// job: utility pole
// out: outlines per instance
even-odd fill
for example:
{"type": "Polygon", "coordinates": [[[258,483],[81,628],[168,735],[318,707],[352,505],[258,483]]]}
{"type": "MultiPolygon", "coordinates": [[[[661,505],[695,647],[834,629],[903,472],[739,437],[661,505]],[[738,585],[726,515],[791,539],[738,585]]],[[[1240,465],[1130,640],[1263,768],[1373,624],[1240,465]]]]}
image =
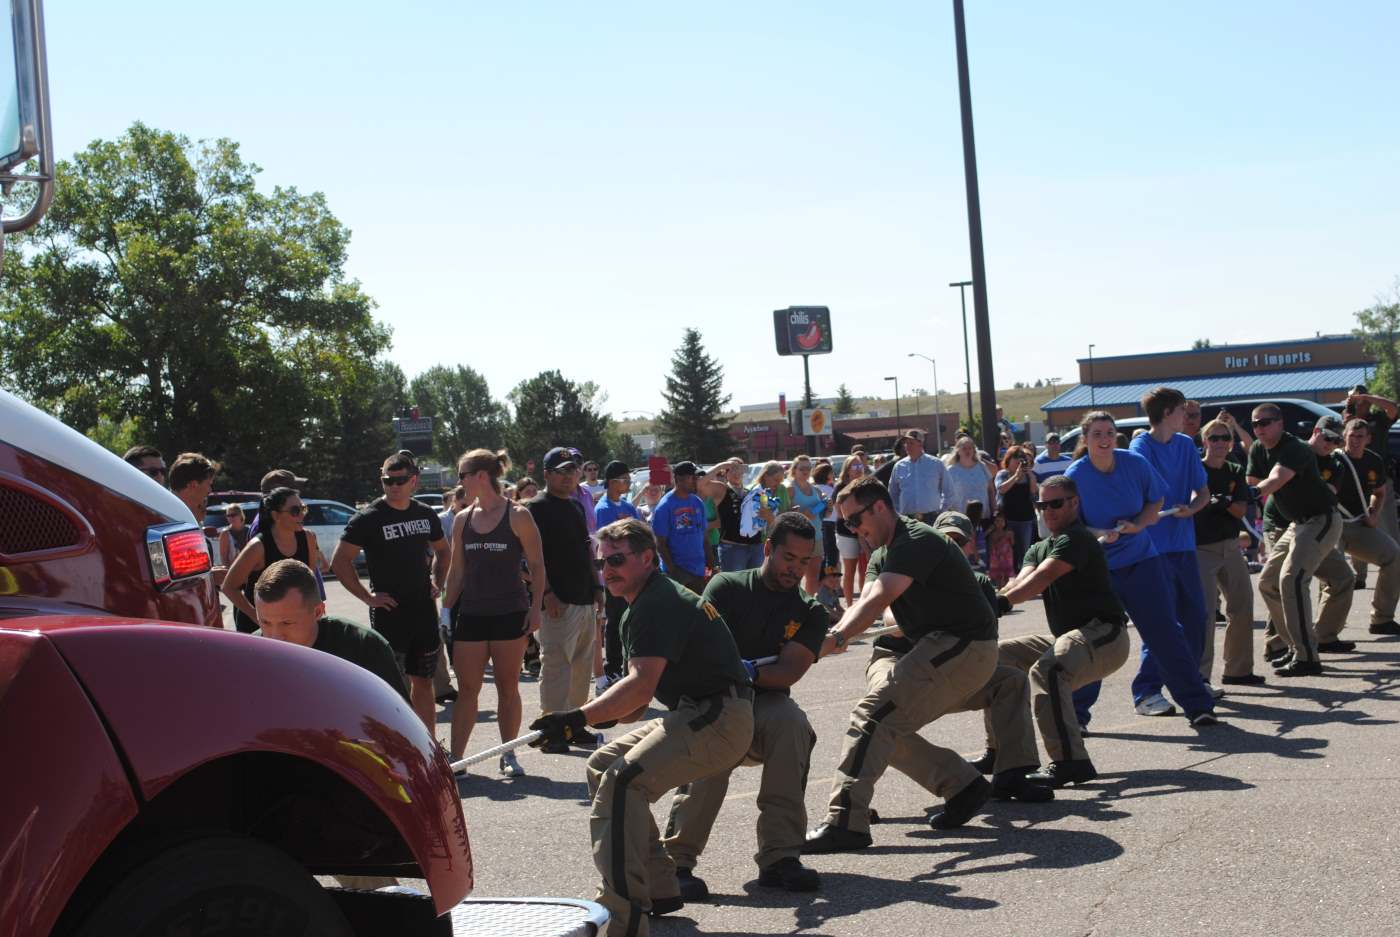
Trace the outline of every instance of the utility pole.
{"type": "Polygon", "coordinates": [[[979,356],[979,381],[983,438],[985,450],[993,453],[999,449],[995,412],[996,406],[980,205],[971,99],[967,44],[963,0],[953,0],[963,146],[972,275],[974,286],[974,314],[979,356]]]}
{"type": "Polygon", "coordinates": [[[967,418],[969,427],[973,412],[973,402],[970,378],[970,359],[968,337],[966,300],[965,293],[966,287],[972,286],[972,281],[959,281],[948,284],[952,287],[958,288],[960,292],[962,315],[962,325],[964,345],[967,418]]]}
{"type": "Polygon", "coordinates": [[[896,442],[902,434],[901,429],[900,402],[897,376],[886,376],[885,380],[894,382],[895,392],[896,416],[896,442]]]}

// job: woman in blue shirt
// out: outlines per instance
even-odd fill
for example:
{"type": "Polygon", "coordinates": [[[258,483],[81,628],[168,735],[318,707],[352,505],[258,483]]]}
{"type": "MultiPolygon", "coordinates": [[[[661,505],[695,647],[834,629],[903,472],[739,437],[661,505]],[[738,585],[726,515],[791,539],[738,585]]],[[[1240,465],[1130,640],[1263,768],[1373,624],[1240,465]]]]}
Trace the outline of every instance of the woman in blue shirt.
{"type": "MultiPolygon", "coordinates": [[[[1193,725],[1214,725],[1214,700],[1200,676],[1199,655],[1193,655],[1178,620],[1166,566],[1145,530],[1156,522],[1165,492],[1165,483],[1147,460],[1135,453],[1117,447],[1118,431],[1111,415],[1095,410],[1084,417],[1080,428],[1086,450],[1065,472],[1078,486],[1082,519],[1087,526],[1101,532],[1113,588],[1139,632],[1145,649],[1150,648],[1164,682],[1193,725]]],[[[1081,725],[1089,722],[1089,710],[1099,693],[1099,683],[1085,685],[1073,695],[1081,725]]],[[[1134,688],[1135,705],[1146,697],[1134,688]]]]}

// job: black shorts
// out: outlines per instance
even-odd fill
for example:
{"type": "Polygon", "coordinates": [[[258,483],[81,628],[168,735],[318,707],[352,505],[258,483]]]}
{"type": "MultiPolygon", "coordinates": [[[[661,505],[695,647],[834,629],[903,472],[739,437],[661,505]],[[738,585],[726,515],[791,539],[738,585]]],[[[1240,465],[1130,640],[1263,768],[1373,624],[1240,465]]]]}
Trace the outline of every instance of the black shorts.
{"type": "Polygon", "coordinates": [[[370,608],[371,627],[390,643],[400,668],[407,676],[432,678],[435,674],[441,642],[438,630],[438,615],[435,603],[430,598],[426,603],[401,601],[395,609],[370,608]]]}
{"type": "Polygon", "coordinates": [[[459,612],[455,617],[452,634],[452,642],[480,642],[517,640],[525,636],[528,611],[519,611],[490,615],[473,615],[459,612]]]}

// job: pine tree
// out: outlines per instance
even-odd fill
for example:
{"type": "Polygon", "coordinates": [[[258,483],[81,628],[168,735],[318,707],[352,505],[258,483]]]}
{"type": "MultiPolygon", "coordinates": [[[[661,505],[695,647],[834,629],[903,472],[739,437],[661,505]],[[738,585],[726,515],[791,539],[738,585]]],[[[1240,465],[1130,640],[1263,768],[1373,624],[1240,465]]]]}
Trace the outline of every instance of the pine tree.
{"type": "Polygon", "coordinates": [[[846,385],[843,383],[839,385],[837,392],[837,398],[834,409],[836,414],[847,415],[855,412],[855,400],[853,396],[846,385]]]}
{"type": "Polygon", "coordinates": [[[672,372],[666,379],[666,389],[663,394],[667,406],[657,415],[656,430],[664,453],[673,460],[688,459],[700,462],[715,462],[727,457],[733,447],[728,431],[728,419],[721,415],[732,397],[722,393],[723,369],[703,348],[700,332],[687,327],[681,344],[672,359],[672,372]]]}

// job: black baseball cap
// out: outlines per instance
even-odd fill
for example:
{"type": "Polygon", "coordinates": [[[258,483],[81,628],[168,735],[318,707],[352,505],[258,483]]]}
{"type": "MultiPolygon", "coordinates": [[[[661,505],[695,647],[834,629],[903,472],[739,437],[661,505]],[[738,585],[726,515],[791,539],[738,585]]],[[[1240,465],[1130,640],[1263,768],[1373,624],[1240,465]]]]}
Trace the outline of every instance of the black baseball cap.
{"type": "Polygon", "coordinates": [[[1316,421],[1315,428],[1326,441],[1339,445],[1343,443],[1343,423],[1339,417],[1327,414],[1316,421]]]}
{"type": "Polygon", "coordinates": [[[619,478],[625,478],[630,476],[630,471],[628,466],[620,460],[613,460],[608,463],[604,469],[603,475],[604,481],[610,481],[619,478]]]}
{"type": "Polygon", "coordinates": [[[556,447],[549,450],[543,458],[543,468],[548,471],[557,471],[565,466],[572,466],[576,467],[582,463],[582,455],[577,449],[570,447],[556,447]]]}
{"type": "Polygon", "coordinates": [[[672,466],[673,475],[677,477],[686,476],[694,476],[700,473],[698,467],[694,462],[686,460],[672,466]]]}

